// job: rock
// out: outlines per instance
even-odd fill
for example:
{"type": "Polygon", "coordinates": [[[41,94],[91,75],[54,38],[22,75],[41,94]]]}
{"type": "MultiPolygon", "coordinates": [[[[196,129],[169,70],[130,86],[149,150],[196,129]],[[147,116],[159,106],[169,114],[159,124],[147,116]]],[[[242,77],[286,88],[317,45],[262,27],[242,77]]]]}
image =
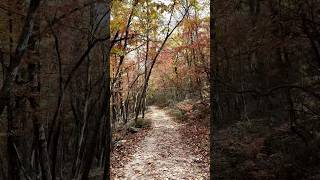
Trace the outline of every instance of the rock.
{"type": "Polygon", "coordinates": [[[123,144],[128,141],[124,140],[118,140],[120,141],[116,141],[114,144],[115,147],[119,147],[123,145],[123,144]]]}
{"type": "Polygon", "coordinates": [[[196,163],[202,163],[202,160],[199,158],[195,158],[192,160],[196,163]]]}
{"type": "Polygon", "coordinates": [[[133,133],[137,133],[139,130],[140,129],[135,127],[131,127],[127,130],[129,130],[129,132],[133,133]]]}

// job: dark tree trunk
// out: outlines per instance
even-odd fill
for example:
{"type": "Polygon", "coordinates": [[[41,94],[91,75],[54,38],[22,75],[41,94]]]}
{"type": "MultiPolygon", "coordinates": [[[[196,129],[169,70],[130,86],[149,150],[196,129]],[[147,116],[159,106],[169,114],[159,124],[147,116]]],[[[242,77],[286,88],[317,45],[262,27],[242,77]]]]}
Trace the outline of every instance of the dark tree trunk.
{"type": "Polygon", "coordinates": [[[220,118],[218,108],[219,110],[218,104],[219,106],[218,100],[219,96],[218,85],[217,77],[218,79],[218,72],[217,51],[216,29],[216,18],[215,16],[216,12],[215,5],[215,1],[211,0],[213,1],[210,1],[210,51],[210,111],[210,164],[210,179],[213,180],[213,175],[215,170],[214,165],[214,133],[214,126],[221,124],[221,120],[220,118]]]}

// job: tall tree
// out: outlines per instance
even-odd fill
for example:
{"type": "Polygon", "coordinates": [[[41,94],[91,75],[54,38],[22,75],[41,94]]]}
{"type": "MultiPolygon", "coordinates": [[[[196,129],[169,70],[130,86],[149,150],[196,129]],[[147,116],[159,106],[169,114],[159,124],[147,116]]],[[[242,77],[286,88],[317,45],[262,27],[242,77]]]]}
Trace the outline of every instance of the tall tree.
{"type": "Polygon", "coordinates": [[[215,1],[210,1],[210,80],[210,113],[210,179],[214,179],[213,175],[215,170],[214,165],[214,142],[214,133],[215,129],[214,126],[221,122],[219,121],[221,121],[218,110],[218,99],[219,95],[218,86],[218,80],[217,82],[218,76],[217,47],[216,26],[216,20],[215,1]]]}

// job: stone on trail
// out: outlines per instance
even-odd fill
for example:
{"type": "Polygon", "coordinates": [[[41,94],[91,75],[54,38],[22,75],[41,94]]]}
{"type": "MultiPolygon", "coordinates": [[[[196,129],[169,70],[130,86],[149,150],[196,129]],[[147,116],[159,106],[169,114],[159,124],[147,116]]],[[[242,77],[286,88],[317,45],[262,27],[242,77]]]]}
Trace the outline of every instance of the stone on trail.
{"type": "Polygon", "coordinates": [[[129,130],[129,132],[133,133],[137,133],[139,130],[139,128],[134,127],[130,127],[129,130]]]}

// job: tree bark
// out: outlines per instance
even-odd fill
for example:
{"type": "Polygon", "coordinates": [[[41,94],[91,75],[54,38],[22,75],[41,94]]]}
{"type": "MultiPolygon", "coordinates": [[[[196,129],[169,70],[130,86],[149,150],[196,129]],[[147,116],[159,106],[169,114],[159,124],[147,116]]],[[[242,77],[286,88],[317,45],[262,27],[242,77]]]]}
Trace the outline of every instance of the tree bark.
{"type": "Polygon", "coordinates": [[[214,138],[214,127],[215,125],[219,125],[221,122],[218,109],[219,102],[218,101],[219,96],[217,75],[218,73],[217,51],[216,29],[216,15],[215,17],[216,12],[215,5],[215,1],[211,0],[213,1],[210,1],[210,51],[210,111],[210,164],[210,179],[213,180],[213,174],[215,173],[214,162],[214,143],[215,145],[214,138]]]}

